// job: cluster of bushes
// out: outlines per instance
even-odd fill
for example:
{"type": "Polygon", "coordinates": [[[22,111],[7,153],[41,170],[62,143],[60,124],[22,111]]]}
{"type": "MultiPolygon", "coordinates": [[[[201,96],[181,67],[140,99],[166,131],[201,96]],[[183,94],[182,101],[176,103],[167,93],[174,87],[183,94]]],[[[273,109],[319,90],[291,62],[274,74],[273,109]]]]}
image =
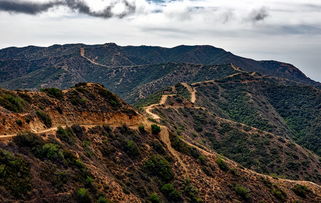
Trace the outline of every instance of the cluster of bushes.
{"type": "Polygon", "coordinates": [[[279,200],[284,202],[287,198],[287,194],[276,185],[269,181],[269,179],[265,178],[262,177],[261,180],[265,186],[269,188],[271,193],[279,200]]]}
{"type": "Polygon", "coordinates": [[[6,151],[7,150],[0,149],[0,185],[9,191],[15,196],[19,198],[23,198],[31,189],[31,183],[30,164],[25,160],[22,157],[16,156],[10,152],[6,151]]]}
{"type": "Polygon", "coordinates": [[[115,95],[106,89],[102,88],[99,88],[98,91],[99,94],[107,100],[112,107],[116,108],[121,107],[121,103],[120,102],[115,95]]]}
{"type": "Polygon", "coordinates": [[[171,144],[173,148],[180,152],[193,157],[193,158],[198,159],[201,163],[202,164],[206,165],[206,158],[202,155],[201,154],[196,148],[190,146],[180,139],[179,136],[175,135],[171,135],[170,138],[171,144]]]}
{"type": "Polygon", "coordinates": [[[166,182],[171,181],[174,177],[174,172],[173,172],[170,164],[163,156],[159,155],[154,155],[144,163],[144,169],[150,174],[158,177],[162,180],[166,182]]]}
{"type": "Polygon", "coordinates": [[[124,149],[127,154],[132,157],[136,157],[140,155],[140,153],[139,149],[137,145],[134,141],[130,140],[129,139],[126,143],[126,144],[124,149]]]}
{"type": "Polygon", "coordinates": [[[61,146],[56,143],[46,143],[41,137],[36,135],[36,134],[30,132],[27,132],[19,134],[13,138],[13,142],[19,147],[28,149],[33,155],[40,159],[45,160],[49,160],[53,162],[65,165],[71,164],[73,165],[77,165],[76,161],[76,157],[70,152],[66,150],[64,150],[61,146]]]}
{"type": "Polygon", "coordinates": [[[311,193],[312,193],[310,189],[305,186],[298,184],[297,184],[292,188],[290,189],[297,195],[301,197],[305,198],[311,193]]]}
{"type": "Polygon", "coordinates": [[[62,99],[63,98],[63,94],[62,90],[55,88],[43,88],[45,89],[40,89],[41,92],[45,92],[48,96],[58,99],[62,99]]]}
{"type": "Polygon", "coordinates": [[[162,96],[163,92],[164,91],[159,91],[155,93],[150,95],[147,97],[143,99],[140,99],[135,105],[135,107],[139,108],[153,104],[155,104],[159,102],[162,96]]]}
{"type": "MultiPolygon", "coordinates": [[[[77,202],[82,203],[88,203],[95,202],[94,199],[95,199],[88,189],[84,188],[79,188],[76,192],[76,194],[77,202]]],[[[98,203],[111,203],[111,201],[107,199],[103,196],[100,195],[96,201],[98,203]]]]}
{"type": "Polygon", "coordinates": [[[197,188],[192,185],[190,180],[185,180],[184,183],[184,188],[183,190],[185,195],[189,198],[191,202],[199,203],[203,201],[198,197],[198,192],[199,192],[197,188]]]}
{"type": "Polygon", "coordinates": [[[160,203],[161,201],[161,200],[158,194],[156,193],[151,193],[149,196],[148,200],[152,203],[160,203]]]}
{"type": "Polygon", "coordinates": [[[227,172],[229,169],[228,165],[226,163],[223,159],[219,158],[215,160],[217,161],[216,162],[221,170],[227,172]]]}
{"type": "Polygon", "coordinates": [[[238,184],[234,184],[236,185],[233,185],[232,189],[233,187],[233,189],[236,193],[238,195],[242,198],[246,200],[248,200],[250,197],[250,190],[242,185],[238,184]]]}
{"type": "Polygon", "coordinates": [[[18,113],[23,112],[24,109],[27,103],[25,100],[20,97],[12,93],[6,92],[1,92],[0,95],[0,106],[1,106],[13,112],[18,113]]]}
{"type": "Polygon", "coordinates": [[[172,185],[174,184],[167,183],[169,184],[164,184],[161,188],[161,192],[171,201],[177,202],[182,201],[181,193],[175,189],[176,188],[172,185]]]}
{"type": "Polygon", "coordinates": [[[152,124],[151,126],[152,134],[157,135],[161,132],[161,130],[160,126],[156,125],[157,124],[152,124]]]}
{"type": "Polygon", "coordinates": [[[319,155],[321,155],[321,141],[320,124],[319,120],[321,111],[320,110],[320,103],[321,95],[316,91],[312,88],[305,86],[288,86],[279,85],[275,86],[270,86],[266,90],[266,94],[269,101],[277,111],[284,119],[286,121],[287,125],[293,134],[292,137],[297,143],[313,151],[319,155]]]}
{"type": "Polygon", "coordinates": [[[179,84],[178,83],[175,87],[177,92],[177,95],[179,95],[188,100],[192,99],[191,98],[191,96],[188,90],[183,85],[179,84]]]}
{"type": "Polygon", "coordinates": [[[52,121],[49,115],[46,113],[40,110],[36,111],[36,114],[41,121],[42,121],[44,125],[48,128],[52,127],[52,121]]]}
{"type": "Polygon", "coordinates": [[[266,119],[261,116],[260,115],[258,111],[249,104],[249,99],[246,94],[247,90],[243,88],[245,87],[240,86],[236,86],[232,88],[227,86],[224,93],[224,98],[226,99],[219,102],[218,103],[220,108],[224,110],[227,115],[234,120],[248,125],[253,126],[262,130],[269,131],[271,131],[273,128],[266,119]]]}
{"type": "Polygon", "coordinates": [[[82,98],[77,91],[73,91],[71,94],[70,99],[71,104],[73,104],[75,106],[85,106],[87,102],[87,99],[86,98],[82,98]]]}
{"type": "Polygon", "coordinates": [[[72,143],[73,145],[74,139],[74,134],[72,128],[67,127],[67,128],[58,127],[57,131],[56,132],[56,136],[62,141],[67,143],[71,145],[72,143]]]}
{"type": "MultiPolygon", "coordinates": [[[[58,143],[54,141],[48,142],[44,140],[39,136],[32,133],[23,133],[14,137],[13,141],[16,145],[20,147],[24,153],[31,153],[37,158],[47,163],[43,166],[49,167],[42,171],[43,175],[42,176],[52,184],[56,188],[61,191],[65,184],[69,182],[71,177],[86,188],[86,191],[93,193],[92,198],[98,198],[96,185],[94,183],[94,179],[82,161],[76,157],[74,153],[65,149],[58,143]]],[[[83,193],[85,191],[79,191],[79,198],[84,200],[91,195],[87,196],[86,193],[88,192],[83,193]]],[[[99,199],[103,202],[102,198],[99,199]]],[[[60,128],[60,133],[62,132],[60,128]]]]}

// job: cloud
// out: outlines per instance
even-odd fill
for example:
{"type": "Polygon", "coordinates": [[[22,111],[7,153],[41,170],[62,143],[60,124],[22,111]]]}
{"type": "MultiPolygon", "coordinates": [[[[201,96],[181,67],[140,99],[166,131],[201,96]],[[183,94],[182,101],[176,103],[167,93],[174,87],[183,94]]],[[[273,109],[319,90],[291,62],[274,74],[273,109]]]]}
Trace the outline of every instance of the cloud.
{"type": "Polygon", "coordinates": [[[100,11],[92,11],[90,7],[82,0],[59,0],[48,2],[43,3],[39,2],[21,1],[15,0],[0,0],[0,11],[3,11],[11,13],[20,13],[34,15],[45,12],[52,8],[60,6],[68,7],[70,9],[74,12],[84,14],[95,17],[108,18],[115,17],[122,18],[135,12],[136,8],[135,4],[127,1],[128,0],[121,0],[109,2],[111,3],[105,7],[100,11]],[[116,13],[112,11],[118,6],[122,6],[123,7],[122,11],[116,13]]]}
{"type": "Polygon", "coordinates": [[[263,7],[264,8],[262,8],[258,10],[253,10],[251,14],[250,15],[249,19],[254,22],[262,21],[266,19],[269,15],[267,9],[263,7]]]}
{"type": "Polygon", "coordinates": [[[4,11],[14,13],[21,13],[34,15],[39,13],[47,11],[51,8],[57,6],[62,5],[63,2],[58,2],[38,3],[22,1],[15,1],[9,0],[11,1],[1,0],[0,3],[0,11],[4,11]]]}

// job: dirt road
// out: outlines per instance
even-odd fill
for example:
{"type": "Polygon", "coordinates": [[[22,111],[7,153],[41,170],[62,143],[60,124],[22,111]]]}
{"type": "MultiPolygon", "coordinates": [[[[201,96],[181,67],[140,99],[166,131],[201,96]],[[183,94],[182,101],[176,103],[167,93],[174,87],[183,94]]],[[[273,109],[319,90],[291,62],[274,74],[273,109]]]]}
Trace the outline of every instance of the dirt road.
{"type": "Polygon", "coordinates": [[[191,103],[195,103],[196,101],[196,92],[197,92],[195,88],[191,87],[189,84],[185,83],[181,83],[189,92],[191,96],[191,100],[190,98],[191,103]]]}
{"type": "Polygon", "coordinates": [[[91,63],[98,66],[105,67],[109,68],[110,67],[99,63],[98,63],[95,61],[87,57],[86,57],[85,53],[85,49],[84,48],[80,48],[80,56],[84,58],[91,63]]]}

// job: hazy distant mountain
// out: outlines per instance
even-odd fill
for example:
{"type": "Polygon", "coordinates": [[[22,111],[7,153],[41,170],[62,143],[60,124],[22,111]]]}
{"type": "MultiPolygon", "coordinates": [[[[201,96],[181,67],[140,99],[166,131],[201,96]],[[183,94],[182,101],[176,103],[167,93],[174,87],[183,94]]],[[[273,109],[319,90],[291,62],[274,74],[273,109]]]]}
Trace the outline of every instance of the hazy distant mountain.
{"type": "MultiPolygon", "coordinates": [[[[273,61],[257,61],[240,57],[224,50],[210,46],[180,46],[172,48],[168,48],[144,46],[128,46],[122,47],[112,43],[92,46],[81,44],[56,45],[49,47],[36,47],[32,46],[21,48],[8,48],[0,50],[0,86],[12,89],[23,88],[36,88],[52,86],[63,88],[67,88],[78,82],[90,81],[91,82],[100,82],[118,94],[127,97],[125,90],[119,91],[116,89],[123,85],[121,81],[128,79],[127,84],[135,83],[134,86],[160,79],[174,70],[176,65],[170,64],[171,68],[164,70],[159,68],[163,66],[157,64],[178,63],[180,67],[187,63],[192,64],[212,65],[223,64],[233,64],[247,71],[284,78],[315,86],[319,86],[320,84],[306,77],[300,70],[289,64],[273,61]],[[147,75],[154,75],[148,80],[144,77],[147,75]],[[138,72],[140,75],[131,76],[138,72]]],[[[202,78],[197,78],[197,80],[202,80],[202,78]]]]}

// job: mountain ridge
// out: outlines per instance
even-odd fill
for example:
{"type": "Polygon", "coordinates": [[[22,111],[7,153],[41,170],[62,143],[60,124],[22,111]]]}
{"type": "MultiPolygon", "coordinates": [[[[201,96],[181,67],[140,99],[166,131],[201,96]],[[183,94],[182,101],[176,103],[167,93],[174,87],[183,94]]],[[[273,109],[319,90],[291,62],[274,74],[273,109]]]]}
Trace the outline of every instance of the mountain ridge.
{"type": "MultiPolygon", "coordinates": [[[[17,132],[14,136],[0,143],[1,164],[0,177],[0,200],[5,202],[11,201],[81,202],[86,201],[145,202],[158,200],[164,202],[232,202],[239,201],[250,202],[267,201],[271,202],[299,200],[303,202],[318,202],[321,197],[321,187],[314,183],[306,181],[295,181],[259,174],[247,169],[236,163],[212,151],[197,146],[177,136],[163,124],[153,128],[153,122],[146,121],[128,105],[100,85],[89,83],[77,85],[69,90],[45,89],[41,92],[15,91],[1,90],[1,112],[11,116],[8,122],[21,118],[21,122],[15,122],[16,128],[23,128],[28,130],[27,125],[35,126],[31,122],[27,122],[25,115],[37,110],[42,112],[35,115],[34,122],[43,126],[39,129],[47,129],[51,131],[37,133],[18,131],[13,127],[9,129],[0,128],[0,132],[17,132]],[[85,120],[89,119],[87,114],[73,119],[79,112],[97,112],[102,114],[92,126],[82,126],[81,118],[85,120]],[[137,122],[132,126],[124,126],[124,119],[115,119],[114,112],[121,112],[129,117],[138,117],[137,122]],[[69,120],[62,121],[56,114],[74,120],[68,126],[58,127],[69,120]],[[114,126],[106,118],[117,120],[114,126]],[[57,126],[57,129],[51,129],[50,125],[57,126]],[[106,111],[110,116],[103,115],[106,111]],[[92,106],[97,102],[102,104],[92,106]],[[62,106],[67,108],[58,110],[62,106]],[[55,115],[51,110],[55,108],[55,115]]],[[[0,123],[0,127],[8,125],[0,123]]]]}
{"type": "MultiPolygon", "coordinates": [[[[70,44],[64,45],[55,45],[48,47],[40,47],[32,46],[21,48],[9,48],[0,50],[0,62],[9,64],[8,60],[17,59],[21,60],[20,67],[29,66],[22,60],[34,61],[40,68],[51,67],[60,67],[64,65],[71,68],[73,64],[63,62],[60,66],[58,61],[64,61],[66,57],[75,57],[80,55],[80,48],[84,49],[87,57],[100,64],[112,67],[126,66],[149,65],[173,62],[178,63],[185,63],[209,65],[226,64],[234,64],[249,72],[258,72],[265,75],[270,75],[278,77],[282,77],[316,86],[320,86],[320,84],[310,79],[303,73],[292,65],[286,63],[274,61],[257,61],[250,59],[237,56],[220,48],[218,48],[208,45],[190,46],[184,45],[168,48],[153,46],[119,46],[113,42],[100,45],[70,44]],[[38,61],[44,59],[52,61],[48,64],[38,61]],[[56,62],[52,60],[52,57],[57,58],[56,62]]],[[[9,66],[0,64],[0,71],[7,73],[3,69],[9,66]]],[[[80,59],[76,59],[71,63],[76,63],[80,59]]],[[[30,85],[29,88],[35,88],[35,86],[30,85]]],[[[89,82],[96,82],[94,81],[86,81],[89,82]]],[[[83,70],[77,70],[81,72],[83,70]]]]}

